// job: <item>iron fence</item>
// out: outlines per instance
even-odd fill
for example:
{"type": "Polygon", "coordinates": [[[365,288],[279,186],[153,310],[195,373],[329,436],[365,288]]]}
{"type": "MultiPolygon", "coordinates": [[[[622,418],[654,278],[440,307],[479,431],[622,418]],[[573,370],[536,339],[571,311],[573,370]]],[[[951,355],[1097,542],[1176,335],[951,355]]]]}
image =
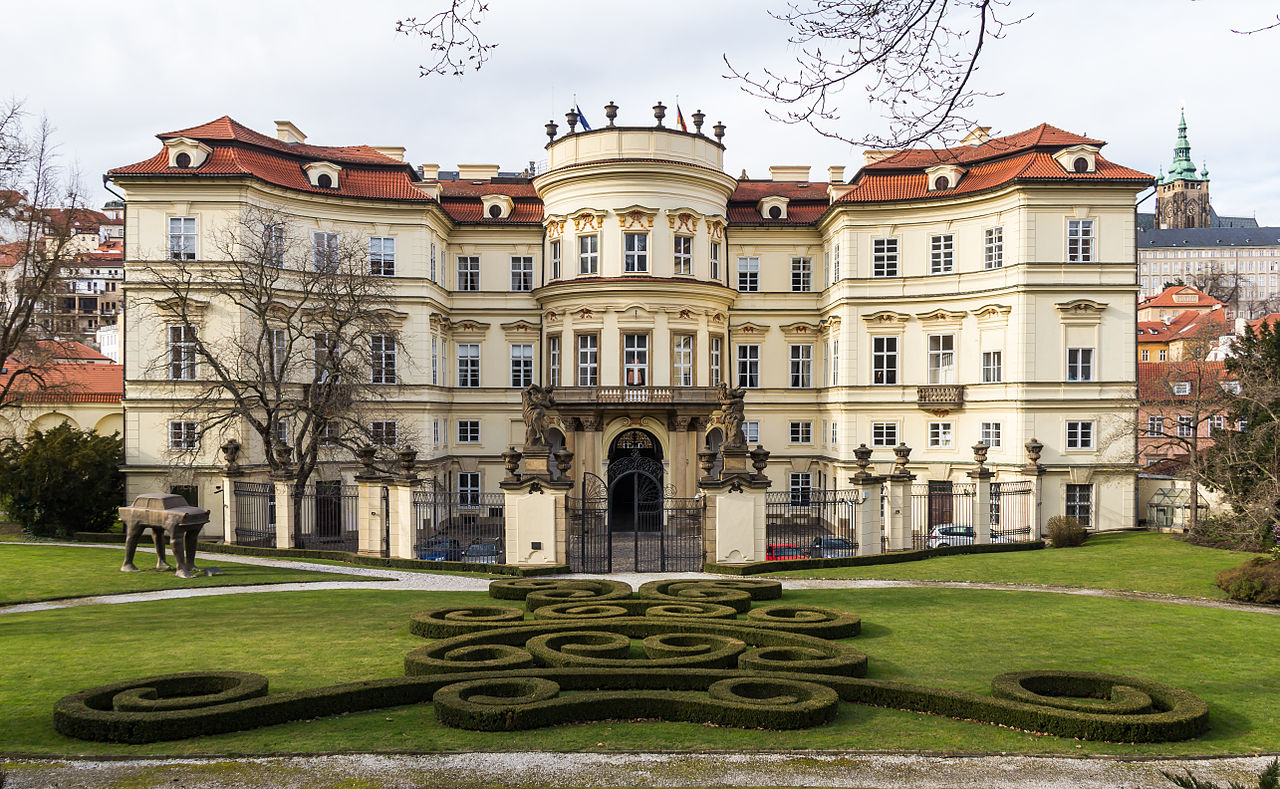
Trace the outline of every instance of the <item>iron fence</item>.
{"type": "Polygon", "coordinates": [[[766,493],[766,560],[776,560],[802,558],[835,558],[856,555],[858,548],[856,524],[858,506],[862,503],[864,494],[859,490],[796,489],[766,493]]]}
{"type": "Polygon", "coordinates": [[[276,547],[274,484],[236,481],[233,484],[233,503],[236,515],[236,527],[233,534],[235,544],[258,547],[276,547]]]}
{"type": "Polygon", "coordinates": [[[413,492],[414,526],[415,531],[414,554],[417,559],[497,564],[505,563],[505,494],[439,489],[425,489],[413,492]]]}
{"type": "Polygon", "coordinates": [[[912,498],[913,548],[922,549],[942,544],[971,544],[973,540],[973,499],[976,494],[975,483],[957,483],[949,481],[930,481],[925,484],[912,485],[912,498]],[[936,530],[939,537],[931,543],[930,537],[936,530]]]}
{"type": "Polygon", "coordinates": [[[359,544],[357,508],[358,487],[354,485],[345,485],[338,481],[320,481],[306,486],[301,492],[295,491],[293,495],[296,516],[295,525],[295,543],[298,548],[306,549],[357,552],[359,544]]]}
{"type": "Polygon", "coordinates": [[[1011,542],[1029,542],[1033,536],[1032,524],[1034,516],[1033,483],[1029,481],[1017,481],[1013,482],[992,482],[990,510],[991,514],[991,533],[993,541],[998,539],[1011,542]]]}

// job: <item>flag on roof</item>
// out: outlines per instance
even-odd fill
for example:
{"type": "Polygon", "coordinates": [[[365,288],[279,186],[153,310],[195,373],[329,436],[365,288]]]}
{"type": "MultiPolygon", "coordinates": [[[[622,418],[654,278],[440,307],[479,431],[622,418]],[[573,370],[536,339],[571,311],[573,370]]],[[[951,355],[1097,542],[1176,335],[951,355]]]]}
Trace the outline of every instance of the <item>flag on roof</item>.
{"type": "Polygon", "coordinates": [[[591,130],[591,126],[587,121],[579,106],[575,102],[575,110],[578,114],[580,122],[584,131],[588,131],[591,130]]]}
{"type": "Polygon", "coordinates": [[[681,110],[679,104],[677,104],[677,122],[681,130],[687,132],[688,130],[687,125],[681,110]]]}

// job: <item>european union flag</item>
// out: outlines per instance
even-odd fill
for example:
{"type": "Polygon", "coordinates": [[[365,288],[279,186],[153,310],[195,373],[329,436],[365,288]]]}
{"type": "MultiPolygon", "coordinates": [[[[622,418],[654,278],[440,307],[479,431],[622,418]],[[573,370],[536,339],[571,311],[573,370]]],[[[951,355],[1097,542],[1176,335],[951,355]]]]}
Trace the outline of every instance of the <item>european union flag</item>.
{"type": "Polygon", "coordinates": [[[579,116],[579,121],[584,131],[588,131],[591,130],[591,126],[587,121],[579,106],[575,104],[575,110],[579,116]]]}

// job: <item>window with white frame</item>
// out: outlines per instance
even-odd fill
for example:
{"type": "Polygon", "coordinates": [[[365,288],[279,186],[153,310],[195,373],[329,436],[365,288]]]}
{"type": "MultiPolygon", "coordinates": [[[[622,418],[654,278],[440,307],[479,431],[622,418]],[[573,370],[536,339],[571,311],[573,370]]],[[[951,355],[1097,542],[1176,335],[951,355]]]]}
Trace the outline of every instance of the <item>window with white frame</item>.
{"type": "Polygon", "coordinates": [[[930,237],[930,274],[937,274],[949,273],[953,271],[954,259],[954,234],[937,234],[930,237]]]}
{"type": "Polygon", "coordinates": [[[198,449],[198,424],[193,421],[185,421],[175,420],[169,422],[169,449],[179,451],[189,451],[198,449]]]}
{"type": "Polygon", "coordinates": [[[980,441],[991,448],[1000,448],[1002,445],[1002,423],[998,422],[980,422],[980,441]]]}
{"type": "Polygon", "coordinates": [[[721,337],[717,336],[713,336],[709,338],[709,350],[710,372],[709,381],[711,386],[718,386],[722,379],[723,364],[722,359],[722,348],[723,342],[721,337]]]}
{"type": "Polygon", "coordinates": [[[898,366],[899,337],[894,336],[878,336],[872,338],[872,384],[877,385],[896,385],[898,381],[898,366]]]}
{"type": "Polygon", "coordinates": [[[790,444],[808,444],[812,443],[812,421],[790,421],[789,428],[790,444]]]}
{"type": "Polygon", "coordinates": [[[196,328],[189,325],[169,325],[168,330],[168,364],[170,380],[194,380],[196,376],[196,328]]]}
{"type": "Polygon", "coordinates": [[[337,444],[340,437],[340,425],[330,420],[322,420],[317,423],[317,431],[320,445],[325,446],[332,446],[337,444]]]}
{"type": "Polygon", "coordinates": [[[471,444],[480,442],[480,420],[474,419],[457,420],[457,442],[471,444]]]}
{"type": "Polygon", "coordinates": [[[197,240],[196,221],[195,217],[170,217],[168,221],[168,247],[170,260],[196,260],[197,240]]]}
{"type": "Polygon", "coordinates": [[[647,233],[624,233],[624,273],[643,273],[648,271],[648,251],[647,246],[649,237],[647,233]]]}
{"type": "Polygon", "coordinates": [[[441,439],[440,419],[433,419],[432,426],[433,446],[439,446],[441,439]]]}
{"type": "Polygon", "coordinates": [[[550,244],[551,274],[551,279],[558,279],[561,275],[561,240],[552,240],[550,244]]]}
{"type": "Polygon", "coordinates": [[[1094,238],[1094,220],[1088,219],[1069,219],[1068,223],[1067,262],[1092,262],[1093,258],[1094,238]]]}
{"type": "Polygon", "coordinates": [[[790,506],[797,507],[810,507],[812,486],[812,474],[808,472],[790,472],[788,486],[790,506]]]}
{"type": "Polygon", "coordinates": [[[480,485],[480,472],[457,472],[457,498],[459,506],[479,506],[481,494],[480,485]]]}
{"type": "Polygon", "coordinates": [[[480,386],[480,345],[476,343],[458,343],[457,348],[457,386],[463,388],[474,388],[480,386]]]}
{"type": "Polygon", "coordinates": [[[511,344],[510,349],[510,385],[514,388],[525,388],[531,385],[533,381],[533,344],[511,344]]]}
{"type": "Polygon", "coordinates": [[[263,263],[278,267],[283,267],[286,248],[286,232],[284,224],[277,223],[266,225],[263,230],[263,263]]]}
{"type": "Polygon", "coordinates": [[[1159,436],[1163,434],[1163,429],[1164,421],[1162,416],[1158,415],[1149,415],[1147,418],[1147,424],[1146,433],[1150,436],[1159,436]]]}
{"type": "Polygon", "coordinates": [[[838,447],[838,423],[834,421],[830,425],[830,435],[829,442],[832,447],[838,447]]]}
{"type": "Polygon", "coordinates": [[[1210,434],[1226,430],[1226,415],[1218,414],[1211,417],[1210,426],[1210,434]]]}
{"type": "Polygon", "coordinates": [[[583,275],[597,275],[599,270],[599,238],[598,234],[578,236],[579,262],[578,274],[583,275]]]}
{"type": "Polygon", "coordinates": [[[371,384],[397,384],[397,344],[394,336],[387,334],[375,334],[370,337],[371,384]]]}
{"type": "Polygon", "coordinates": [[[928,422],[928,446],[931,448],[950,448],[953,443],[953,422],[928,422]]]}
{"type": "Polygon", "coordinates": [[[899,238],[878,238],[872,240],[872,277],[900,277],[899,260],[899,238]]]}
{"type": "Polygon", "coordinates": [[[830,367],[830,376],[829,374],[830,385],[835,386],[839,384],[839,371],[840,367],[839,356],[839,339],[832,339],[832,347],[830,367]]]}
{"type": "Polygon", "coordinates": [[[954,354],[955,340],[954,335],[928,335],[928,384],[954,384],[956,379],[955,352],[954,354]]]}
{"type": "Polygon", "coordinates": [[[431,337],[431,385],[438,385],[439,377],[439,338],[433,334],[431,337]]]}
{"type": "Polygon", "coordinates": [[[1168,360],[1168,353],[1167,349],[1159,349],[1158,352],[1158,361],[1163,362],[1168,360]]]}
{"type": "Polygon", "coordinates": [[[687,387],[693,385],[694,377],[694,335],[678,334],[673,337],[673,370],[672,383],[677,386],[687,387]]]}
{"type": "Polygon", "coordinates": [[[893,447],[897,445],[899,440],[898,435],[898,424],[895,422],[873,422],[871,426],[872,434],[871,446],[876,447],[893,447]]]}
{"type": "Polygon", "coordinates": [[[1150,361],[1150,353],[1149,349],[1142,349],[1140,352],[1140,360],[1144,362],[1150,361]]]}
{"type": "Polygon", "coordinates": [[[791,259],[791,288],[792,292],[809,292],[812,288],[811,282],[812,272],[811,258],[796,257],[791,259]]]}
{"type": "Polygon", "coordinates": [[[834,247],[832,255],[832,285],[841,279],[841,260],[840,247],[837,243],[834,247]]]}
{"type": "Polygon", "coordinates": [[[480,290],[480,259],[476,256],[459,256],[457,260],[457,291],[475,292],[480,290]]]}
{"type": "Polygon", "coordinates": [[[719,242],[710,242],[710,278],[715,281],[721,280],[720,263],[720,254],[721,246],[719,242]]]}
{"type": "Polygon", "coordinates": [[[266,363],[269,374],[273,380],[281,380],[284,376],[286,361],[286,334],[284,329],[276,328],[269,328],[264,331],[263,340],[266,352],[263,359],[266,363]]]}
{"type": "Polygon", "coordinates": [[[560,345],[561,339],[559,334],[554,335],[549,335],[547,339],[548,361],[548,381],[551,386],[556,387],[560,386],[560,345]]]}
{"type": "Polygon", "coordinates": [[[312,255],[314,268],[319,271],[332,271],[337,268],[339,256],[339,235],[335,232],[316,231],[312,233],[313,246],[312,255]]]}
{"type": "Polygon", "coordinates": [[[594,334],[579,334],[577,338],[577,386],[598,386],[598,337],[594,334]]]}
{"type": "Polygon", "coordinates": [[[737,289],[741,292],[759,292],[759,257],[739,257],[738,262],[738,276],[737,289]]]}
{"type": "Polygon", "coordinates": [[[1067,348],[1067,381],[1092,381],[1094,377],[1094,348],[1067,348]]]}
{"type": "Polygon", "coordinates": [[[759,429],[759,421],[743,421],[743,430],[746,442],[749,444],[759,444],[760,440],[759,429]]]}
{"type": "Polygon", "coordinates": [[[759,351],[761,346],[753,344],[737,346],[737,370],[738,386],[746,388],[758,388],[760,384],[759,351]]]}
{"type": "Polygon", "coordinates": [[[1192,415],[1184,414],[1177,415],[1177,437],[1186,438],[1195,436],[1194,419],[1192,415]]]}
{"type": "Polygon", "coordinates": [[[790,356],[790,388],[809,388],[812,384],[812,344],[794,344],[789,346],[790,356]]]}
{"type": "Polygon", "coordinates": [[[375,236],[369,238],[369,250],[370,272],[371,276],[383,276],[390,277],[396,275],[396,243],[394,237],[385,237],[375,236]]]}
{"type": "Polygon", "coordinates": [[[433,282],[438,282],[437,275],[437,246],[433,241],[430,246],[429,278],[433,282]]]}
{"type": "Polygon", "coordinates": [[[982,382],[987,383],[1002,382],[1002,351],[984,351],[982,354],[982,382]]]}
{"type": "Polygon", "coordinates": [[[984,269],[1002,268],[1003,264],[1003,228],[999,226],[984,230],[984,269]]]}
{"type": "Polygon", "coordinates": [[[689,275],[693,273],[692,268],[693,254],[692,250],[693,244],[693,237],[678,235],[674,237],[674,274],[689,275]]]}
{"type": "Polygon", "coordinates": [[[394,420],[378,420],[370,422],[370,443],[375,446],[393,447],[397,445],[398,439],[398,423],[394,420]]]}
{"type": "Polygon", "coordinates": [[[329,380],[330,376],[338,374],[340,361],[336,334],[329,332],[314,332],[313,337],[313,355],[314,369],[313,374],[314,380],[321,382],[329,380]]]}
{"type": "Polygon", "coordinates": [[[1090,420],[1074,421],[1066,422],[1066,449],[1071,450],[1085,450],[1094,448],[1094,422],[1090,420]]]}
{"type": "Polygon", "coordinates": [[[1191,382],[1173,382],[1171,386],[1172,393],[1177,396],[1186,396],[1191,394],[1191,382]]]}
{"type": "Polygon", "coordinates": [[[533,258],[528,256],[511,256],[511,292],[527,292],[533,290],[533,258]]]}
{"type": "Polygon", "coordinates": [[[1088,528],[1092,527],[1092,496],[1093,488],[1092,484],[1085,484],[1067,483],[1065,494],[1065,515],[1074,518],[1082,526],[1088,528]]]}
{"type": "Polygon", "coordinates": [[[623,334],[623,363],[624,383],[628,386],[648,386],[649,346],[649,334],[623,334]]]}

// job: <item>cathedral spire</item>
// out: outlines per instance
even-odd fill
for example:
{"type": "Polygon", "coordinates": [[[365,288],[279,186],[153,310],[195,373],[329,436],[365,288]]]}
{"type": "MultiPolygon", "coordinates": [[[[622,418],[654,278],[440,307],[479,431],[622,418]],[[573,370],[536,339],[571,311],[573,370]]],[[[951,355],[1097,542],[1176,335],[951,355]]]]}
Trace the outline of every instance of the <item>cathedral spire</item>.
{"type": "Polygon", "coordinates": [[[1178,135],[1174,150],[1174,159],[1169,171],[1166,181],[1183,180],[1204,180],[1197,176],[1196,168],[1190,157],[1190,145],[1187,139],[1187,126],[1185,118],[1185,109],[1180,112],[1180,121],[1178,125],[1178,135]]]}

